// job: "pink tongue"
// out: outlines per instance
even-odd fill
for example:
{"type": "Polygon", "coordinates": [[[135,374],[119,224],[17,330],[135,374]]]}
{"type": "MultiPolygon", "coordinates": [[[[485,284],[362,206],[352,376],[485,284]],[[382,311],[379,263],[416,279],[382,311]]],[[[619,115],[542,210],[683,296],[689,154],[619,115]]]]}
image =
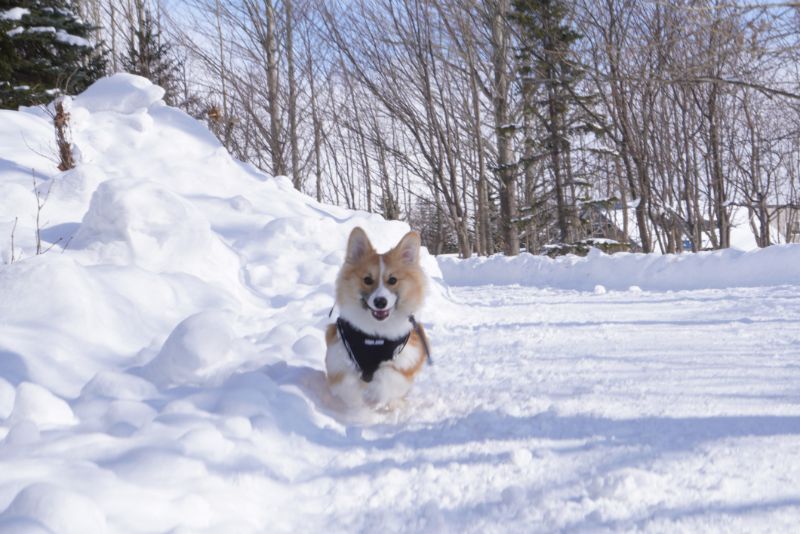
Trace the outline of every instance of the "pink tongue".
{"type": "Polygon", "coordinates": [[[375,318],[379,320],[383,320],[389,316],[389,310],[372,310],[372,313],[375,318]]]}

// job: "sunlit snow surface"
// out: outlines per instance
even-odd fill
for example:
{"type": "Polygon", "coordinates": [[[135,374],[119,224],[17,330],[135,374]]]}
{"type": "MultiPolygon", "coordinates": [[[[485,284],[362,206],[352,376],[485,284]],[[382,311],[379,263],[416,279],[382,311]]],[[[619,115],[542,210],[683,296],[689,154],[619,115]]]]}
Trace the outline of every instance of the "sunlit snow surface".
{"type": "Polygon", "coordinates": [[[800,297],[800,247],[680,257],[593,256],[585,260],[504,260],[436,261],[425,255],[433,297],[421,317],[429,327],[435,365],[425,369],[403,407],[391,413],[346,413],[329,397],[324,380],[322,327],[329,321],[333,284],[349,229],[361,224],[383,251],[407,231],[407,225],[319,204],[295,192],[286,179],[272,179],[232,159],[201,124],[160,102],[162,92],[141,78],[119,75],[99,83],[69,105],[80,166],[62,175],[45,156],[53,152],[48,118],[37,111],[0,112],[0,251],[6,264],[11,258],[10,236],[15,216],[15,263],[0,266],[0,532],[224,532],[325,532],[790,531],[800,522],[800,297]],[[47,254],[35,257],[32,168],[40,188],[53,188],[42,215],[47,254]]]}

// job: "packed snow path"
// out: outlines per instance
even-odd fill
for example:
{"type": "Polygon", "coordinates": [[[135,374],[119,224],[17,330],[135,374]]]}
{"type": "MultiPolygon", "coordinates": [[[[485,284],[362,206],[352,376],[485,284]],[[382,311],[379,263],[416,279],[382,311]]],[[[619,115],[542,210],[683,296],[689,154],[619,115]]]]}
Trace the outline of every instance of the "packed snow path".
{"type": "Polygon", "coordinates": [[[800,320],[800,287],[786,287],[647,293],[636,291],[593,293],[509,287],[461,288],[452,292],[464,308],[431,331],[438,362],[421,380],[399,420],[351,431],[322,479],[331,479],[327,520],[340,529],[403,531],[533,532],[625,530],[718,532],[790,531],[800,520],[800,320]]]}

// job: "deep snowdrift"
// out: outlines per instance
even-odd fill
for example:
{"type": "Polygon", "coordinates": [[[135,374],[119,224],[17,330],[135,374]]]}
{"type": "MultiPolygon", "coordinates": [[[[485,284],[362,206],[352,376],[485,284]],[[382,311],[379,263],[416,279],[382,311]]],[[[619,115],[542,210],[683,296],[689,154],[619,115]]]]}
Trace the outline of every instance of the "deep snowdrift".
{"type": "MultiPolygon", "coordinates": [[[[61,472],[57,453],[45,452],[40,475],[3,464],[0,468],[0,521],[37,521],[54,531],[102,532],[106,514],[117,515],[112,497],[98,508],[80,495],[95,495],[108,472],[130,471],[141,491],[173,471],[203,474],[205,470],[197,460],[177,459],[176,446],[196,456],[223,454],[230,439],[250,434],[255,419],[261,432],[276,434],[276,448],[290,450],[291,424],[318,424],[330,418],[305,405],[304,395],[279,393],[277,384],[259,369],[292,361],[321,387],[324,347],[320,326],[327,323],[334,281],[349,231],[358,224],[366,229],[379,249],[391,247],[409,228],[406,224],[320,204],[294,190],[286,178],[272,178],[233,159],[203,125],[160,101],[164,91],[142,78],[122,74],[101,80],[68,104],[78,168],[60,174],[49,156],[55,153],[50,119],[43,110],[0,111],[0,250],[4,264],[0,271],[0,449],[47,447],[46,432],[88,442],[105,452],[79,469],[70,463],[61,472]],[[44,254],[36,256],[34,179],[44,200],[41,221],[44,254]],[[182,437],[198,402],[218,418],[182,437]],[[81,523],[71,523],[72,510],[85,512],[81,523]]],[[[163,513],[153,512],[153,528],[141,524],[140,529],[160,531],[195,520],[164,496],[148,495],[144,500],[159,502],[163,513]]],[[[424,268],[435,278],[441,276],[435,261],[423,251],[424,268]]],[[[438,286],[434,281],[431,320],[439,307],[438,286]]],[[[275,454],[275,470],[285,469],[282,454],[275,454]]],[[[117,518],[115,530],[131,530],[124,519],[117,518]]],[[[134,497],[129,486],[122,493],[134,497]]]]}
{"type": "MultiPolygon", "coordinates": [[[[349,229],[363,225],[383,248],[389,246],[409,229],[403,222],[385,222],[378,217],[321,205],[293,190],[285,178],[273,179],[231,158],[204,126],[160,101],[164,90],[137,76],[119,75],[99,81],[71,103],[72,129],[80,164],[68,173],[54,173],[53,164],[26,147],[36,147],[47,155],[53,133],[41,111],[3,112],[1,155],[5,171],[0,182],[0,246],[6,262],[10,262],[12,221],[18,216],[14,255],[24,258],[0,270],[0,316],[6,333],[0,340],[7,361],[15,361],[14,381],[31,380],[63,395],[74,396],[101,369],[148,364],[146,373],[182,374],[175,366],[188,365],[187,372],[218,381],[243,361],[253,365],[253,351],[263,360],[285,357],[294,342],[308,334],[318,339],[316,324],[324,320],[332,302],[332,285],[349,229]],[[230,361],[218,358],[213,371],[194,354],[179,352],[167,357],[161,347],[172,330],[197,328],[203,344],[217,338],[203,323],[182,323],[188,316],[208,310],[231,312],[211,320],[234,341],[261,334],[249,351],[233,350],[230,361]],[[43,198],[49,193],[41,216],[45,249],[57,242],[49,252],[35,258],[35,203],[32,169],[43,198]],[[274,330],[279,336],[262,335],[274,330]]],[[[311,360],[318,358],[319,344],[304,343],[311,360]]],[[[436,263],[426,255],[426,269],[438,278],[436,263]]]]}
{"type": "Polygon", "coordinates": [[[231,158],[204,126],[160,101],[162,90],[135,76],[118,75],[101,81],[71,102],[72,127],[79,166],[66,174],[55,171],[50,120],[41,110],[0,111],[0,384],[0,532],[512,532],[580,530],[781,530],[798,523],[798,376],[797,287],[700,291],[685,297],[651,293],[646,290],[797,283],[797,246],[670,258],[594,255],[586,259],[495,258],[466,261],[423,257],[434,291],[422,318],[430,328],[437,365],[424,371],[405,408],[389,414],[343,413],[324,387],[322,336],[347,235],[354,225],[364,226],[379,250],[395,244],[408,225],[320,204],[294,191],[286,178],[272,178],[231,158]],[[570,289],[566,292],[525,288],[458,288],[454,294],[469,306],[447,299],[439,266],[453,285],[517,283],[570,289]],[[45,254],[35,256],[36,204],[32,173],[46,202],[40,216],[45,254]],[[578,293],[599,284],[627,291],[578,293]]]}

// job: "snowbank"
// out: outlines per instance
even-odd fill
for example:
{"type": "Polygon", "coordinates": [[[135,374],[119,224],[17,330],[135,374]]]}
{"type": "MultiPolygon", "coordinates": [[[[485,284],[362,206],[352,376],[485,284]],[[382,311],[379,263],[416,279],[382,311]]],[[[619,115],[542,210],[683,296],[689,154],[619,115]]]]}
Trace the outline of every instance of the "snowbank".
{"type": "Polygon", "coordinates": [[[655,255],[624,253],[606,255],[594,249],[585,257],[569,255],[553,259],[524,253],[512,258],[501,255],[463,260],[450,256],[439,256],[438,261],[445,282],[451,286],[504,285],[516,284],[530,286],[589,291],[600,285],[612,290],[627,290],[633,286],[648,290],[672,290],[770,286],[800,283],[800,245],[777,245],[763,249],[744,251],[731,249],[711,252],[689,253],[677,255],[655,255]]]}
{"type": "MultiPolygon", "coordinates": [[[[328,440],[347,433],[324,389],[324,331],[333,299],[333,285],[351,228],[362,225],[380,250],[392,247],[409,228],[374,215],[322,205],[294,190],[286,177],[273,178],[232,158],[204,125],[161,101],[164,91],[141,77],[120,74],[101,80],[65,104],[70,113],[77,168],[60,174],[51,158],[53,131],[47,114],[37,108],[0,112],[0,389],[0,531],[69,532],[205,530],[216,532],[257,532],[272,528],[275,511],[287,506],[277,497],[286,491],[283,483],[301,472],[318,447],[294,439],[298,432],[328,440]],[[270,488],[228,484],[250,466],[272,475],[270,488]],[[37,255],[35,184],[45,202],[39,217],[44,254],[37,255]]],[[[433,279],[429,321],[446,312],[437,262],[423,251],[423,264],[433,279]]]]}

